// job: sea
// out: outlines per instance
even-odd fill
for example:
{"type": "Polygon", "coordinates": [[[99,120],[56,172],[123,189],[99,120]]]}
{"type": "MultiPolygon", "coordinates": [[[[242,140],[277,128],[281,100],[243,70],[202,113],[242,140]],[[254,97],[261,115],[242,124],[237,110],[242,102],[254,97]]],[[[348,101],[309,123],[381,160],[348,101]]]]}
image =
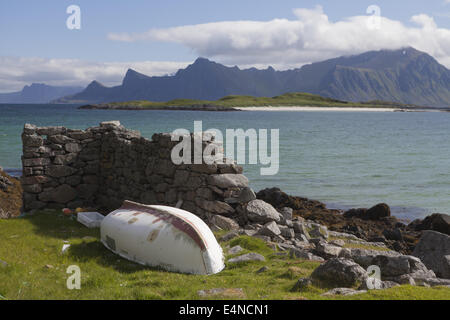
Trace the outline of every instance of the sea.
{"type": "Polygon", "coordinates": [[[346,209],[360,207],[370,207],[381,202],[389,204],[393,214],[402,219],[411,220],[435,213],[450,213],[450,112],[386,112],[298,111],[282,111],[278,112],[256,111],[228,112],[171,111],[79,110],[77,105],[34,105],[0,104],[0,165],[11,174],[21,176],[21,135],[25,122],[42,126],[60,125],[76,129],[83,129],[110,120],[118,120],[127,128],[140,131],[143,136],[149,138],[156,132],[170,132],[181,128],[194,131],[194,121],[202,121],[203,129],[215,128],[225,133],[225,129],[268,129],[269,137],[272,129],[279,129],[279,172],[275,175],[261,175],[261,168],[269,166],[258,164],[244,164],[244,174],[249,178],[251,187],[256,191],[270,187],[278,187],[288,194],[305,197],[325,202],[329,208],[346,209]]]}

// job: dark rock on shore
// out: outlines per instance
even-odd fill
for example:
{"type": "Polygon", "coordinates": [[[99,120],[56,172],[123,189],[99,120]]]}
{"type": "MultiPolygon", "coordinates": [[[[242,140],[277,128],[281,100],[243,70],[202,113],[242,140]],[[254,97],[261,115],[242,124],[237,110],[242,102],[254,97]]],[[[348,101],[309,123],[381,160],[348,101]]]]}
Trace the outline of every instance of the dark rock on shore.
{"type": "Polygon", "coordinates": [[[420,231],[409,228],[392,215],[388,204],[379,204],[369,209],[362,208],[349,210],[344,213],[339,210],[334,210],[328,209],[324,203],[306,198],[291,196],[285,193],[278,188],[269,188],[259,191],[256,197],[270,204],[280,211],[284,207],[292,208],[294,216],[313,221],[328,227],[330,230],[340,232],[349,233],[367,241],[376,242],[383,242],[391,249],[406,254],[410,254],[417,243],[421,235],[420,231]]]}
{"type": "Polygon", "coordinates": [[[382,204],[378,204],[373,207],[369,209],[361,208],[355,209],[351,209],[347,211],[344,213],[344,217],[348,218],[352,218],[354,217],[359,218],[365,220],[378,220],[382,218],[391,216],[391,213],[390,208],[387,204],[381,203],[382,204]]]}
{"type": "Polygon", "coordinates": [[[415,220],[408,226],[411,228],[418,231],[427,230],[432,230],[440,232],[445,234],[450,235],[450,215],[437,213],[427,217],[423,220],[415,220]]]}

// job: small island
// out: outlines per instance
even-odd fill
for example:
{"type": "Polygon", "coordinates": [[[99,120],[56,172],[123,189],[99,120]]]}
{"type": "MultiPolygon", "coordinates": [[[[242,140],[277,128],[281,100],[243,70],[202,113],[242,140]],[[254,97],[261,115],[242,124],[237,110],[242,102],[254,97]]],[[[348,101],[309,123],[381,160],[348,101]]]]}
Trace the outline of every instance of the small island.
{"type": "Polygon", "coordinates": [[[399,103],[382,101],[354,102],[343,101],[307,93],[287,93],[273,97],[259,97],[240,95],[230,95],[215,101],[186,99],[176,99],[164,102],[158,102],[143,100],[82,105],[79,109],[100,109],[123,110],[178,110],[201,111],[241,111],[247,108],[262,108],[301,107],[337,108],[368,109],[389,109],[393,111],[416,111],[422,109],[431,109],[418,106],[399,103]]]}

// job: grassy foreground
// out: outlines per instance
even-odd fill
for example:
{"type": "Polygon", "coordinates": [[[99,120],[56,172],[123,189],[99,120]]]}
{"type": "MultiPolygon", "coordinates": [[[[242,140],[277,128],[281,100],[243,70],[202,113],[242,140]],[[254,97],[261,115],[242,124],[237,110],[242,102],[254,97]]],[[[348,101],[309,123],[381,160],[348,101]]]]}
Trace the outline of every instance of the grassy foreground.
{"type": "MultiPolygon", "coordinates": [[[[197,295],[198,290],[217,288],[229,288],[223,295],[206,297],[210,299],[331,299],[320,295],[328,289],[313,287],[304,292],[289,292],[299,278],[308,276],[320,264],[316,262],[304,261],[276,255],[264,242],[256,238],[244,237],[236,238],[226,243],[221,243],[224,248],[238,244],[246,249],[243,253],[252,251],[262,253],[268,261],[233,265],[227,264],[226,269],[217,275],[205,276],[178,274],[141,266],[123,259],[108,251],[100,242],[98,229],[88,229],[72,219],[54,211],[46,211],[31,216],[8,220],[0,220],[0,299],[202,299],[197,295]],[[67,290],[66,283],[68,276],[66,269],[71,265],[78,265],[81,270],[81,290],[67,290]],[[65,240],[72,245],[65,254],[60,253],[65,240]],[[260,274],[255,272],[264,266],[268,266],[269,270],[260,274]],[[242,291],[232,290],[241,287],[242,291]]],[[[403,286],[382,291],[372,291],[368,293],[350,297],[330,297],[340,299],[450,299],[450,289],[403,286]]]]}
{"type": "Polygon", "coordinates": [[[155,102],[143,100],[139,101],[115,102],[104,104],[116,107],[129,108],[157,109],[171,107],[191,107],[205,105],[211,105],[225,107],[243,107],[284,106],[301,106],[324,107],[353,107],[358,108],[362,107],[367,108],[407,108],[408,106],[403,104],[390,102],[378,101],[359,103],[341,101],[307,93],[287,93],[282,95],[273,97],[258,97],[238,95],[233,95],[227,96],[215,101],[202,100],[180,99],[171,100],[166,102],[155,102]]]}

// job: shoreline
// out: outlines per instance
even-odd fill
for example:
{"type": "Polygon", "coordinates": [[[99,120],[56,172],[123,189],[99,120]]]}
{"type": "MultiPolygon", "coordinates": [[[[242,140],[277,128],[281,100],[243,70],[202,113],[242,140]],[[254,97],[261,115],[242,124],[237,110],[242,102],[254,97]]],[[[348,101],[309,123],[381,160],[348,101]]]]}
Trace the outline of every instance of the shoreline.
{"type": "Polygon", "coordinates": [[[234,107],[237,109],[243,111],[266,111],[270,112],[279,111],[291,111],[314,112],[327,112],[331,111],[346,112],[423,112],[440,111],[438,110],[429,110],[423,109],[417,110],[397,108],[384,108],[362,107],[325,107],[303,106],[276,106],[258,107],[234,107]]]}
{"type": "MultiPolygon", "coordinates": [[[[400,221],[406,224],[411,222],[416,219],[422,219],[432,214],[430,210],[422,207],[413,207],[407,209],[411,210],[418,209],[424,213],[416,216],[414,214],[410,215],[403,212],[397,212],[397,209],[403,209],[407,207],[403,206],[391,206],[392,216],[394,216],[400,221]]],[[[364,204],[358,205],[350,205],[342,203],[326,201],[326,200],[313,199],[313,200],[321,202],[325,204],[327,208],[331,210],[346,211],[355,208],[364,206],[364,204]]],[[[18,168],[3,168],[3,171],[15,179],[20,180],[22,173],[22,169],[18,168]]],[[[294,195],[294,197],[302,197],[299,195],[294,195]]],[[[307,196],[308,200],[310,198],[307,196]]],[[[265,187],[269,188],[270,186],[265,187]]]]}

